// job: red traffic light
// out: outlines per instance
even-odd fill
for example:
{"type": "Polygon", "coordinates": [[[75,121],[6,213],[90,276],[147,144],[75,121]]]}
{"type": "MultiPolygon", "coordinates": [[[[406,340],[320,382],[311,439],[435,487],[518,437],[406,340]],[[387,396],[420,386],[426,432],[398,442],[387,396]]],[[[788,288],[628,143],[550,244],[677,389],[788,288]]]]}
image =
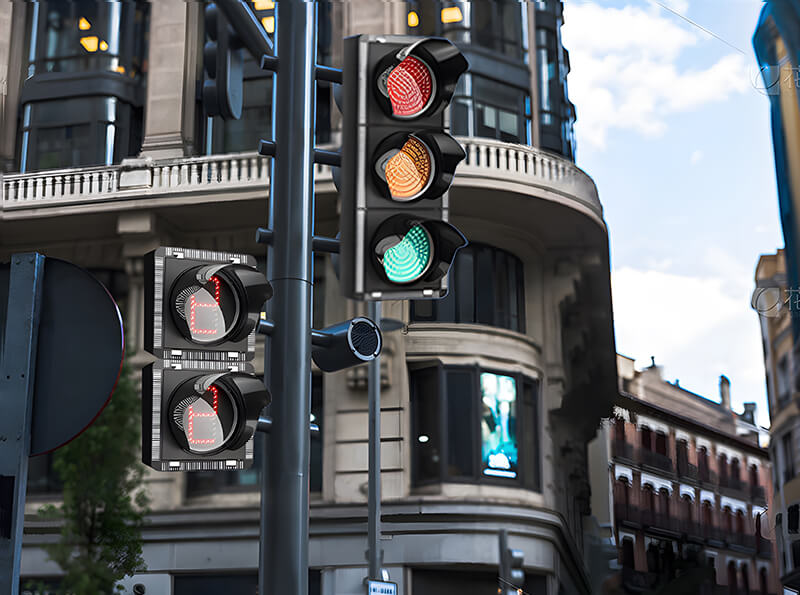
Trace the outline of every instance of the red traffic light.
{"type": "Polygon", "coordinates": [[[430,102],[433,96],[434,79],[430,67],[423,61],[413,56],[408,56],[386,74],[385,79],[385,92],[390,100],[393,114],[399,118],[404,118],[416,116],[423,112],[430,102]]]}

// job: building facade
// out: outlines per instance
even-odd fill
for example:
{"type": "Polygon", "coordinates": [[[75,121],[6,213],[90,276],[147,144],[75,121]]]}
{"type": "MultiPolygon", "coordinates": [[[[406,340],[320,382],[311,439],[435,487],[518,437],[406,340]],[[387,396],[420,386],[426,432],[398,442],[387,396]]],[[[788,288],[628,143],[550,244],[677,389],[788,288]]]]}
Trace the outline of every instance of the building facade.
{"type": "Polygon", "coordinates": [[[774,540],[769,524],[772,496],[772,475],[768,451],[758,443],[763,431],[755,425],[755,403],[747,403],[741,415],[730,409],[730,382],[721,375],[719,404],[663,380],[660,367],[654,364],[641,371],[634,370],[634,360],[618,355],[621,392],[613,419],[606,421],[598,439],[608,457],[607,474],[599,471],[593,475],[593,506],[600,521],[607,520],[617,549],[616,571],[601,586],[604,593],[668,592],[722,594],[779,593],[780,587],[774,540]]]}
{"type": "Polygon", "coordinates": [[[800,591],[800,545],[797,515],[800,508],[800,481],[797,477],[795,462],[800,460],[800,412],[797,401],[797,393],[793,382],[795,366],[793,355],[794,345],[790,313],[795,303],[788,292],[785,251],[781,249],[774,254],[765,254],[760,257],[756,268],[755,283],[752,305],[758,315],[761,329],[770,420],[770,454],[774,469],[773,477],[775,514],[773,518],[775,523],[774,530],[778,547],[781,576],[784,586],[800,591]]]}
{"type": "MultiPolygon", "coordinates": [[[[561,2],[318,2],[319,63],[340,65],[343,36],[359,33],[442,35],[457,43],[471,63],[451,107],[451,126],[467,153],[450,192],[451,220],[471,242],[455,259],[448,298],[435,302],[385,302],[383,315],[404,321],[402,330],[386,335],[382,358],[383,564],[404,595],[475,592],[497,588],[498,530],[508,528],[510,546],[524,551],[527,592],[553,595],[590,593],[585,526],[591,513],[586,446],[604,417],[611,415],[617,387],[609,277],[608,236],[595,184],[574,162],[573,107],[567,96],[568,55],[560,44],[561,2]],[[499,429],[493,413],[503,402],[519,458],[503,477],[491,472],[491,445],[499,429]]],[[[143,352],[143,255],[160,245],[240,251],[266,258],[254,239],[255,228],[267,221],[268,166],[254,149],[270,128],[271,77],[246,60],[243,120],[232,122],[206,116],[197,89],[202,87],[203,3],[167,0],[158,2],[5,2],[0,7],[0,79],[4,78],[0,151],[3,163],[0,258],[29,249],[73,261],[96,273],[118,300],[124,315],[131,362],[140,367],[150,360],[143,352]]],[[[146,482],[154,504],[143,536],[147,572],[135,578],[152,592],[178,595],[228,592],[255,593],[259,534],[259,460],[251,471],[224,473],[148,473],[146,482]]],[[[312,412],[322,431],[312,445],[310,532],[311,593],[363,593],[366,562],[367,402],[365,367],[330,374],[313,373],[312,412]]],[[[57,523],[36,519],[38,506],[58,500],[59,487],[46,457],[31,460],[22,578],[58,581],[59,571],[39,546],[56,537],[57,523]]],[[[315,257],[314,325],[318,328],[365,312],[365,304],[343,299],[331,259],[315,257]]],[[[315,166],[316,234],[334,236],[338,230],[337,198],[330,167],[315,166]]],[[[340,119],[327,82],[317,87],[317,143],[336,146],[340,119]]],[[[250,2],[268,32],[276,26],[273,2],[250,2]]],[[[263,362],[263,346],[259,346],[255,364],[263,362]]]]}

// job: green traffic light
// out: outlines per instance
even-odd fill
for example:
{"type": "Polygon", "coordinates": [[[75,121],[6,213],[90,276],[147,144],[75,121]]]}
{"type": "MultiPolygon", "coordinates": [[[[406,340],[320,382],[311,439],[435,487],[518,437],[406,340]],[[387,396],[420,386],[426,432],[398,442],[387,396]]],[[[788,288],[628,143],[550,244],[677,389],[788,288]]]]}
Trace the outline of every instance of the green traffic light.
{"type": "Polygon", "coordinates": [[[430,234],[421,226],[417,224],[409,230],[400,242],[385,251],[382,262],[387,278],[394,283],[410,283],[416,281],[425,273],[429,266],[432,254],[430,234]]]}

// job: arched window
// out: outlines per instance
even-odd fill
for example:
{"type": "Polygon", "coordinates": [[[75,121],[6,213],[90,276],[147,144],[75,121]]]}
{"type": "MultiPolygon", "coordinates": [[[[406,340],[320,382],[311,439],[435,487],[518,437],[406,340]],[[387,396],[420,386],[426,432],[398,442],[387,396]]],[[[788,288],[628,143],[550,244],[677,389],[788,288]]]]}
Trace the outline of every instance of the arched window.
{"type": "Polygon", "coordinates": [[[655,436],[655,452],[662,455],[667,456],[667,437],[665,433],[658,431],[655,436]]]}
{"type": "Polygon", "coordinates": [[[759,485],[758,472],[758,467],[754,464],[749,465],[749,482],[752,487],[756,487],[759,485]]]}
{"type": "Polygon", "coordinates": [[[645,426],[640,429],[641,446],[644,450],[648,451],[652,451],[652,434],[650,428],[645,426]]]}
{"type": "Polygon", "coordinates": [[[762,567],[759,572],[759,579],[760,595],[768,595],[768,575],[766,567],[762,567]]]}
{"type": "Polygon", "coordinates": [[[726,506],[723,511],[723,526],[726,532],[729,534],[733,533],[733,514],[732,509],[728,506],[726,506]]]}
{"type": "Polygon", "coordinates": [[[701,480],[705,481],[709,481],[709,465],[708,452],[706,446],[700,446],[698,449],[698,473],[701,480]]]}
{"type": "Polygon", "coordinates": [[[684,520],[689,524],[691,524],[693,520],[693,509],[694,503],[689,495],[683,495],[681,499],[683,507],[684,520]]]}
{"type": "Polygon", "coordinates": [[[736,565],[734,561],[730,561],[727,568],[728,590],[729,595],[738,595],[739,592],[737,586],[737,570],[736,565]]]}
{"type": "Polygon", "coordinates": [[[719,482],[721,486],[726,487],[729,485],[729,476],[728,461],[727,457],[724,453],[719,455],[718,459],[719,477],[719,482]]]}
{"type": "Polygon", "coordinates": [[[740,509],[736,514],[736,531],[739,535],[743,535],[745,532],[745,519],[744,514],[740,509]]]}
{"type": "Polygon", "coordinates": [[[746,563],[741,565],[741,579],[743,591],[744,595],[750,595],[749,576],[748,566],[746,563]]]}
{"type": "Polygon", "coordinates": [[[660,569],[660,554],[659,549],[655,542],[651,542],[647,548],[646,554],[647,562],[647,568],[648,572],[652,572],[657,573],[660,569]]]}
{"type": "Polygon", "coordinates": [[[734,458],[731,460],[730,471],[730,483],[731,487],[739,488],[741,485],[740,462],[738,458],[734,458]]]}
{"type": "Polygon", "coordinates": [[[480,324],[509,329],[520,333],[525,333],[525,302],[523,265],[521,260],[509,252],[489,246],[471,242],[468,246],[459,250],[449,276],[449,294],[442,300],[414,300],[410,306],[410,318],[412,322],[439,322],[480,324]]]}
{"type": "Polygon", "coordinates": [[[624,569],[625,568],[633,569],[635,567],[634,548],[634,542],[632,538],[627,536],[622,539],[621,558],[621,563],[624,569]]]}
{"type": "Polygon", "coordinates": [[[661,514],[668,520],[670,516],[670,507],[669,503],[670,499],[669,491],[665,488],[661,488],[659,491],[660,509],[661,514]]]}

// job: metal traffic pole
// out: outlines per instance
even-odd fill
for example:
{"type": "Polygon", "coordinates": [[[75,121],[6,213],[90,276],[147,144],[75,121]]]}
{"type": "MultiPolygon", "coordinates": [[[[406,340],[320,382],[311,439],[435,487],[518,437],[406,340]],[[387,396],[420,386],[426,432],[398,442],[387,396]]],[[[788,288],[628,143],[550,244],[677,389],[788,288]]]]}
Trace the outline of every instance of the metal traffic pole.
{"type": "MultiPolygon", "coordinates": [[[[381,580],[382,552],[380,548],[381,522],[381,443],[380,408],[381,386],[380,357],[376,358],[368,363],[368,415],[369,433],[368,474],[368,549],[367,553],[369,569],[368,578],[372,580],[381,580]]],[[[369,303],[368,317],[380,324],[382,305],[378,300],[369,303]]]]}
{"type": "Polygon", "coordinates": [[[30,452],[35,370],[44,272],[45,257],[37,253],[13,254],[10,264],[7,307],[4,334],[0,336],[3,342],[0,348],[0,417],[0,593],[15,595],[19,592],[20,568],[28,462],[30,452]]]}
{"type": "Polygon", "coordinates": [[[316,13],[314,1],[282,0],[276,3],[278,73],[275,77],[275,155],[271,181],[270,228],[273,233],[270,263],[274,296],[269,305],[275,324],[271,337],[269,368],[272,393],[275,397],[270,408],[273,423],[270,436],[270,461],[264,477],[267,500],[261,510],[267,519],[262,522],[266,547],[261,552],[265,586],[263,594],[304,595],[308,590],[308,540],[310,431],[312,264],[313,211],[313,165],[315,126],[316,13]]]}

